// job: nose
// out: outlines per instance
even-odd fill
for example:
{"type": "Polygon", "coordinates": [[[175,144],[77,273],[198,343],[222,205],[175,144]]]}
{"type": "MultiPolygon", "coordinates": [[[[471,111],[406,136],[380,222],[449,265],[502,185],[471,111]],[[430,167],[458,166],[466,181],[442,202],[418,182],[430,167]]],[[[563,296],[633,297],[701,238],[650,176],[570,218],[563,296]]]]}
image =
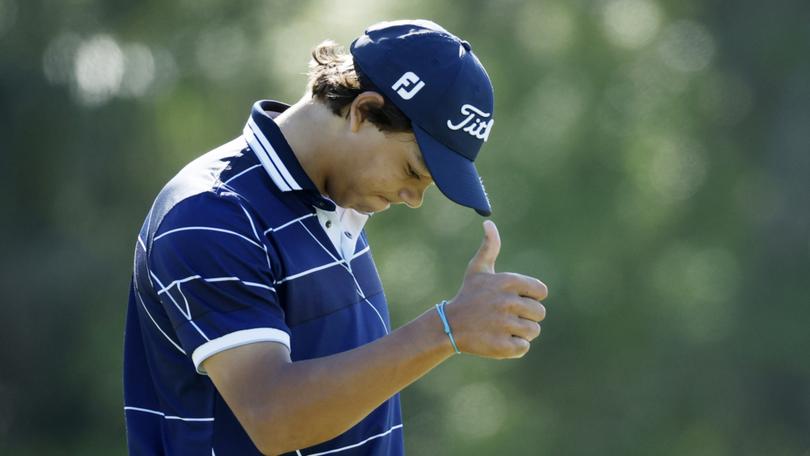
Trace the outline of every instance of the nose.
{"type": "Polygon", "coordinates": [[[422,206],[425,189],[431,184],[427,183],[423,185],[418,183],[418,186],[407,186],[402,188],[399,192],[399,197],[411,208],[418,208],[422,206]]]}

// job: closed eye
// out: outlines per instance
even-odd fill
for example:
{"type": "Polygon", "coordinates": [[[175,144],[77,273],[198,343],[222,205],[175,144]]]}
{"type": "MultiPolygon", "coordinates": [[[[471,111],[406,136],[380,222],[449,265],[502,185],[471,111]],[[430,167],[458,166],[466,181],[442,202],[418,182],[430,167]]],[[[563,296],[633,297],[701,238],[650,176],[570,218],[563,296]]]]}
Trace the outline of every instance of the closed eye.
{"type": "Polygon", "coordinates": [[[409,163],[408,168],[408,172],[410,176],[415,178],[419,180],[421,179],[421,176],[413,170],[409,163]]]}

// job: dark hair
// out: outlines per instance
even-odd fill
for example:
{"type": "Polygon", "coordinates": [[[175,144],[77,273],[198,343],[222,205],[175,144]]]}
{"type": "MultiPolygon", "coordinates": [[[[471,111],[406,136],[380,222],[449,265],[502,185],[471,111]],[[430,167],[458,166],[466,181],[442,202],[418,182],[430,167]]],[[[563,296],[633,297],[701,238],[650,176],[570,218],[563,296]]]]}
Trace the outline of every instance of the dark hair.
{"type": "Polygon", "coordinates": [[[383,96],[384,102],[382,107],[368,109],[366,113],[369,120],[382,132],[411,132],[412,128],[410,120],[381,92],[374,85],[359,69],[354,63],[353,57],[334,41],[326,40],[317,45],[312,52],[312,59],[309,64],[309,88],[313,97],[324,103],[333,113],[339,116],[344,115],[343,110],[351,104],[358,95],[366,91],[374,91],[383,96]]]}

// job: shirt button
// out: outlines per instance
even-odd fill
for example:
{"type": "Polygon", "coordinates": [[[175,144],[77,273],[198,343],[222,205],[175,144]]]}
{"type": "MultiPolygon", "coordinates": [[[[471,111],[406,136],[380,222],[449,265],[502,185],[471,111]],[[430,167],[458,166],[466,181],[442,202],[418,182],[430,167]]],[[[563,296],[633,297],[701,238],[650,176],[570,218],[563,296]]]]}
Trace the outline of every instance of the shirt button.
{"type": "Polygon", "coordinates": [[[344,234],[347,238],[352,239],[352,234],[350,232],[346,231],[345,233],[344,231],[344,234]]]}
{"type": "Polygon", "coordinates": [[[325,223],[326,228],[330,228],[332,224],[333,223],[329,220],[328,219],[325,223]]]}

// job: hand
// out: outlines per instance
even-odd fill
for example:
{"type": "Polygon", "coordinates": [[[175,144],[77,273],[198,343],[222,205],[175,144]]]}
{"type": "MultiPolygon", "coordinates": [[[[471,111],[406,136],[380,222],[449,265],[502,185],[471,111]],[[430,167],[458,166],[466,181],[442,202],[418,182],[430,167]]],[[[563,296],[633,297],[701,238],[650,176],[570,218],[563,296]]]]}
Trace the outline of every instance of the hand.
{"type": "Polygon", "coordinates": [[[495,264],[501,245],[497,227],[490,219],[483,223],[485,234],[482,244],[467,268],[461,288],[458,293],[445,307],[447,316],[460,351],[484,357],[501,359],[522,357],[529,350],[531,341],[539,336],[541,329],[539,324],[545,317],[545,308],[539,301],[547,297],[547,287],[539,279],[515,273],[495,273],[495,264]]]}

